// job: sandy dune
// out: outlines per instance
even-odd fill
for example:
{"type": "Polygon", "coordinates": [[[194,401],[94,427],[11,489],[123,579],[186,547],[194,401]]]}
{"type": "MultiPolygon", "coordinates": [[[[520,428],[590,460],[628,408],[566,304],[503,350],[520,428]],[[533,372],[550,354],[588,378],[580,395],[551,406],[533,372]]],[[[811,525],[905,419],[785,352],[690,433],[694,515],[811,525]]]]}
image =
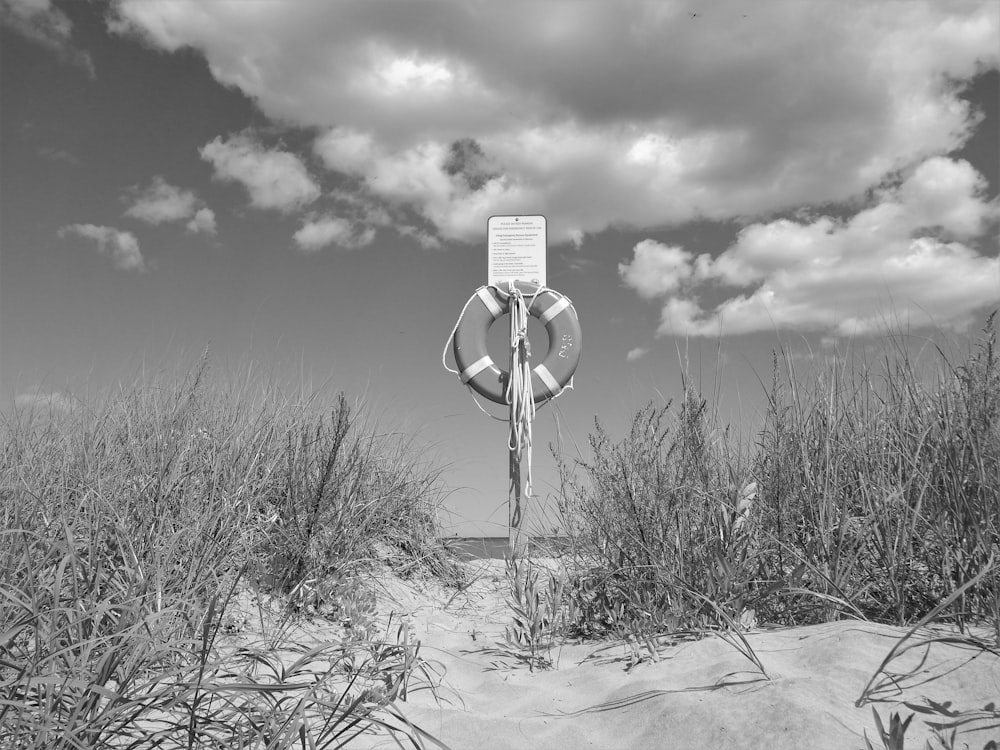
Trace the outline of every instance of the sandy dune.
{"type": "MultiPolygon", "coordinates": [[[[631,651],[623,645],[571,645],[552,652],[557,668],[533,673],[499,646],[509,615],[504,603],[503,565],[493,561],[479,564],[480,579],[460,596],[431,584],[392,582],[387,586],[397,612],[410,618],[418,630],[424,657],[438,662],[446,669],[438,704],[427,691],[415,693],[401,707],[413,721],[455,749],[630,748],[864,748],[863,730],[874,740],[876,732],[870,706],[856,709],[854,702],[903,629],[848,621],[816,626],[755,631],[747,636],[769,673],[768,681],[730,645],[716,637],[661,646],[659,663],[645,661],[631,667],[631,651]]],[[[910,652],[893,665],[895,671],[917,670],[897,688],[887,686],[877,707],[885,719],[892,710],[910,713],[900,702],[953,701],[955,708],[979,708],[1000,698],[1000,659],[953,646],[935,645],[929,651],[910,652]]],[[[921,747],[930,730],[916,718],[907,733],[908,747],[921,747]]],[[[982,747],[991,737],[983,732],[962,738],[972,747],[982,747]]]]}
{"type": "MultiPolygon", "coordinates": [[[[748,748],[846,750],[865,747],[863,732],[880,748],[870,705],[858,708],[854,705],[866,684],[904,629],[849,620],[809,627],[756,630],[746,636],[770,675],[766,680],[747,659],[719,637],[665,642],[659,649],[660,662],[633,663],[625,643],[570,645],[552,651],[555,669],[532,672],[507,649],[502,637],[510,616],[504,601],[505,580],[502,561],[485,561],[472,565],[479,577],[460,595],[432,581],[403,582],[391,577],[385,582],[380,611],[408,618],[421,642],[421,654],[444,672],[436,697],[428,690],[413,691],[399,707],[410,720],[456,750],[534,750],[586,748],[748,748]]],[[[901,702],[951,701],[956,709],[982,708],[990,701],[1000,702],[1000,658],[966,648],[938,644],[909,653],[893,664],[894,671],[914,673],[883,688],[876,706],[887,726],[890,711],[910,712],[901,702]]],[[[931,733],[918,714],[906,733],[906,748],[923,748],[931,733]]],[[[998,729],[962,735],[956,747],[982,748],[998,729]]],[[[368,747],[397,747],[393,742],[368,740],[368,747]]]]}

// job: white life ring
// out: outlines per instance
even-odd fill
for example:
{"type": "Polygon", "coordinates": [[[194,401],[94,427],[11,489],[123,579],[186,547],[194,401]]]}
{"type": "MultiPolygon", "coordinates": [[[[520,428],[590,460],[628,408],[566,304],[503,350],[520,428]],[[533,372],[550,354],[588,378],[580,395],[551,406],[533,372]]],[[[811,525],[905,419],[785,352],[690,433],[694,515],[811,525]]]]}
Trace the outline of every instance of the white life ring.
{"type": "MultiPolygon", "coordinates": [[[[549,347],[544,361],[532,369],[532,386],[533,402],[539,403],[557,395],[570,383],[579,363],[581,348],[581,331],[576,311],[568,298],[550,289],[537,287],[525,282],[515,282],[525,299],[530,302],[529,313],[545,325],[549,339],[549,347]]],[[[509,294],[495,286],[483,286],[469,300],[457,325],[453,340],[453,349],[461,380],[485,398],[500,404],[506,404],[506,390],[510,373],[497,366],[487,351],[486,334],[493,322],[510,311],[509,294]]]]}

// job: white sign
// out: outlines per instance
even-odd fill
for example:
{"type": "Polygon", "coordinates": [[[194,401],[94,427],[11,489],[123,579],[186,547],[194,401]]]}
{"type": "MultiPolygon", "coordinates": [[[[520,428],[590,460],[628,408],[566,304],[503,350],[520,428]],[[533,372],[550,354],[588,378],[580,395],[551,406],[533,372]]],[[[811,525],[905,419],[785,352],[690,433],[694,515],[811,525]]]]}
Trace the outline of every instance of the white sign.
{"type": "Polygon", "coordinates": [[[527,281],[539,286],[546,285],[546,250],[547,232],[545,215],[527,216],[493,216],[488,219],[488,284],[505,284],[510,281],[527,281]]]}

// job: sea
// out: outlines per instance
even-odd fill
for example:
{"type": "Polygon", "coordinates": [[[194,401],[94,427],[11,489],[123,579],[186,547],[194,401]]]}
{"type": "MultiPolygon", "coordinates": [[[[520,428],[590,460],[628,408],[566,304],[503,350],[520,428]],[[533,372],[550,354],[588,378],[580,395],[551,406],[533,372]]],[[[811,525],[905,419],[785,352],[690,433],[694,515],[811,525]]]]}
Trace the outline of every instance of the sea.
{"type": "MultiPolygon", "coordinates": [[[[454,536],[441,539],[446,548],[460,559],[467,561],[479,559],[504,559],[508,549],[508,537],[464,537],[454,536]]],[[[568,538],[555,536],[530,537],[528,549],[529,556],[553,556],[568,546],[568,538]]]]}

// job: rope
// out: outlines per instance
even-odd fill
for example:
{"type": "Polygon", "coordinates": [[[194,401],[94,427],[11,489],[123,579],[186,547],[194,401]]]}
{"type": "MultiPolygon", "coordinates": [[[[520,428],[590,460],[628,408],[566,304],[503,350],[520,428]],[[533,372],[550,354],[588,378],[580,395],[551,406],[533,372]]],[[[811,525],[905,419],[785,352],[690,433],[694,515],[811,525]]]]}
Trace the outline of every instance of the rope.
{"type": "Polygon", "coordinates": [[[510,431],[508,445],[509,449],[516,452],[518,459],[526,461],[525,497],[530,498],[532,493],[531,449],[532,445],[532,422],[536,413],[531,382],[530,349],[527,327],[530,308],[539,292],[538,288],[528,303],[520,290],[510,281],[509,290],[511,367],[505,396],[510,408],[510,431]]]}

